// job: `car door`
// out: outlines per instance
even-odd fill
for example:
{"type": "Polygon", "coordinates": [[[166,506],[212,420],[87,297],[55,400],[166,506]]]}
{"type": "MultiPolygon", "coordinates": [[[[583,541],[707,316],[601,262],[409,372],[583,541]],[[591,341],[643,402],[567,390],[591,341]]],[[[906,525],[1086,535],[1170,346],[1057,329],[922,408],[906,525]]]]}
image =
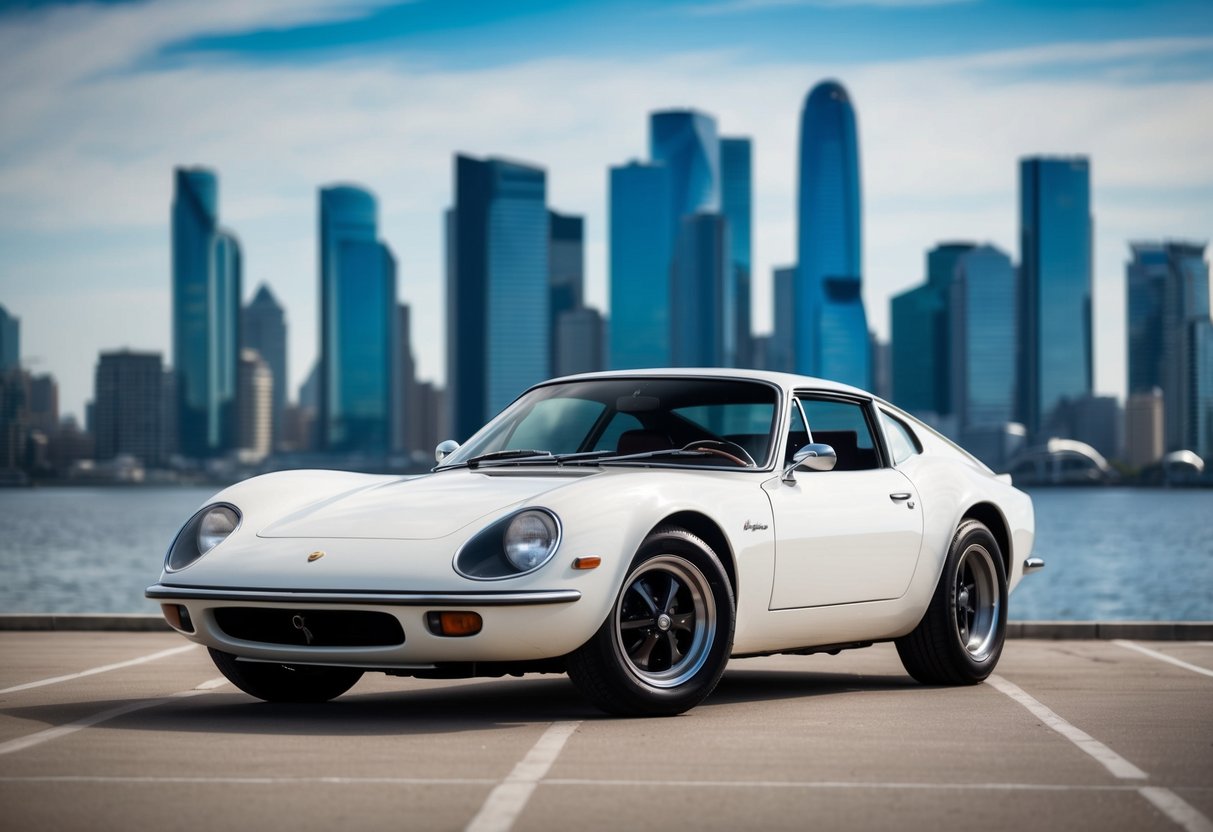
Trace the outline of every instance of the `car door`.
{"type": "Polygon", "coordinates": [[[905,592],[916,566],[922,542],[923,526],[918,494],[912,482],[890,464],[890,457],[879,436],[870,402],[856,397],[822,393],[801,393],[793,400],[785,460],[807,441],[833,446],[839,460],[832,471],[796,471],[791,482],[779,478],[768,483],[767,491],[772,503],[776,541],[775,577],[770,607],[775,610],[852,603],[897,598],[905,592]]]}

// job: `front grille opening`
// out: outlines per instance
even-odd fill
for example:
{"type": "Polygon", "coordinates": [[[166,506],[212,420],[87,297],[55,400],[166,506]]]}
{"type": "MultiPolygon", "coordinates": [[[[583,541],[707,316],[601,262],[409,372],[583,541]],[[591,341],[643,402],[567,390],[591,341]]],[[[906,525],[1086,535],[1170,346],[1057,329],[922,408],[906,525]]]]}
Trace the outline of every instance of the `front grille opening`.
{"type": "Polygon", "coordinates": [[[242,640],[279,645],[321,647],[361,647],[394,646],[404,644],[405,636],[399,621],[392,615],[377,611],[302,610],[283,608],[226,607],[213,610],[216,624],[227,636],[242,640]]]}

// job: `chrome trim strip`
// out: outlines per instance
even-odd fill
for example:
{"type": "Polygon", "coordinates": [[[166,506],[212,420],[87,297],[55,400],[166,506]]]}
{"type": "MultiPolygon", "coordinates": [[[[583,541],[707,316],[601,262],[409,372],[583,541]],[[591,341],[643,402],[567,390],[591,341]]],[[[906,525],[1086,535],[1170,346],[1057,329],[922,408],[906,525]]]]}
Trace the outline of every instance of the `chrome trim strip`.
{"type": "Polygon", "coordinates": [[[501,592],[435,593],[413,592],[380,592],[238,589],[202,587],[185,587],[157,584],[147,588],[145,594],[148,599],[168,600],[238,601],[245,602],[346,604],[396,606],[521,606],[572,603],[582,598],[579,590],[540,590],[501,592]]]}
{"type": "Polygon", "coordinates": [[[1024,560],[1023,570],[1023,574],[1026,575],[1044,568],[1045,566],[1045,562],[1042,558],[1036,557],[1031,557],[1024,560]]]}

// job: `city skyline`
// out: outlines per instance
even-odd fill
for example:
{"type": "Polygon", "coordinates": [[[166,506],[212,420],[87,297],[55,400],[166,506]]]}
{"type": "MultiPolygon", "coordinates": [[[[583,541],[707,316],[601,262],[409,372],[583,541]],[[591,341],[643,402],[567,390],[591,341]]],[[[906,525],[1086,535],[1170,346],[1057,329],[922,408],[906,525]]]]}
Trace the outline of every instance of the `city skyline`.
{"type": "Polygon", "coordinates": [[[805,91],[828,76],[840,79],[859,103],[863,148],[864,299],[871,325],[886,340],[888,296],[922,282],[922,253],[943,239],[971,239],[1017,253],[1016,164],[1035,153],[1090,157],[1095,228],[1095,390],[1124,395],[1123,276],[1132,240],[1208,238],[1213,227],[1213,129],[1202,116],[1213,102],[1213,15],[1205,4],[1121,5],[1095,16],[1002,3],[962,3],[943,8],[698,5],[653,8],[568,4],[549,11],[476,9],[475,22],[457,23],[432,4],[384,10],[315,4],[302,11],[269,4],[252,10],[221,3],[40,7],[0,13],[0,69],[25,81],[0,92],[10,122],[0,136],[0,303],[22,320],[23,355],[60,380],[63,411],[82,417],[98,352],[126,348],[170,353],[169,235],[164,218],[175,166],[204,164],[223,180],[222,224],[237,231],[243,251],[243,302],[267,282],[289,312],[291,397],[313,364],[317,339],[315,193],[330,181],[354,181],[373,191],[385,206],[379,233],[399,257],[399,297],[419,311],[413,338],[420,378],[444,382],[442,210],[451,200],[450,159],[455,152],[522,159],[546,168],[550,204],[585,218],[586,303],[610,315],[606,286],[607,168],[645,153],[644,115],[673,107],[691,107],[717,116],[721,133],[754,139],[753,325],[758,333],[770,331],[771,267],[794,263],[796,118],[805,91]],[[615,38],[620,21],[594,31],[610,45],[579,53],[587,20],[611,16],[661,38],[615,38]],[[505,35],[522,25],[536,33],[522,52],[505,35]],[[943,35],[965,33],[961,48],[943,35]]]}

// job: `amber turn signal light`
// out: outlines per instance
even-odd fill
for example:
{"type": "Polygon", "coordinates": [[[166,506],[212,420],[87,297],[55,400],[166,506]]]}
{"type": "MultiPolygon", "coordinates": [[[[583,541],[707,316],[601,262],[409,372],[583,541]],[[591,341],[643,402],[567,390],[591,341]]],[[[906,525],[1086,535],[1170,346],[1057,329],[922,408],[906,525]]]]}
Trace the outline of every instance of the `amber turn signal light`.
{"type": "Polygon", "coordinates": [[[588,556],[575,558],[572,565],[574,569],[581,570],[588,570],[597,568],[601,563],[601,558],[597,556],[588,556]]]}
{"type": "Polygon", "coordinates": [[[466,611],[427,612],[427,626],[433,634],[449,637],[464,637],[478,634],[482,629],[483,624],[482,618],[478,613],[466,611]]]}
{"type": "Polygon", "coordinates": [[[170,604],[161,604],[163,618],[175,629],[184,632],[192,633],[194,630],[187,608],[182,605],[170,604]]]}

